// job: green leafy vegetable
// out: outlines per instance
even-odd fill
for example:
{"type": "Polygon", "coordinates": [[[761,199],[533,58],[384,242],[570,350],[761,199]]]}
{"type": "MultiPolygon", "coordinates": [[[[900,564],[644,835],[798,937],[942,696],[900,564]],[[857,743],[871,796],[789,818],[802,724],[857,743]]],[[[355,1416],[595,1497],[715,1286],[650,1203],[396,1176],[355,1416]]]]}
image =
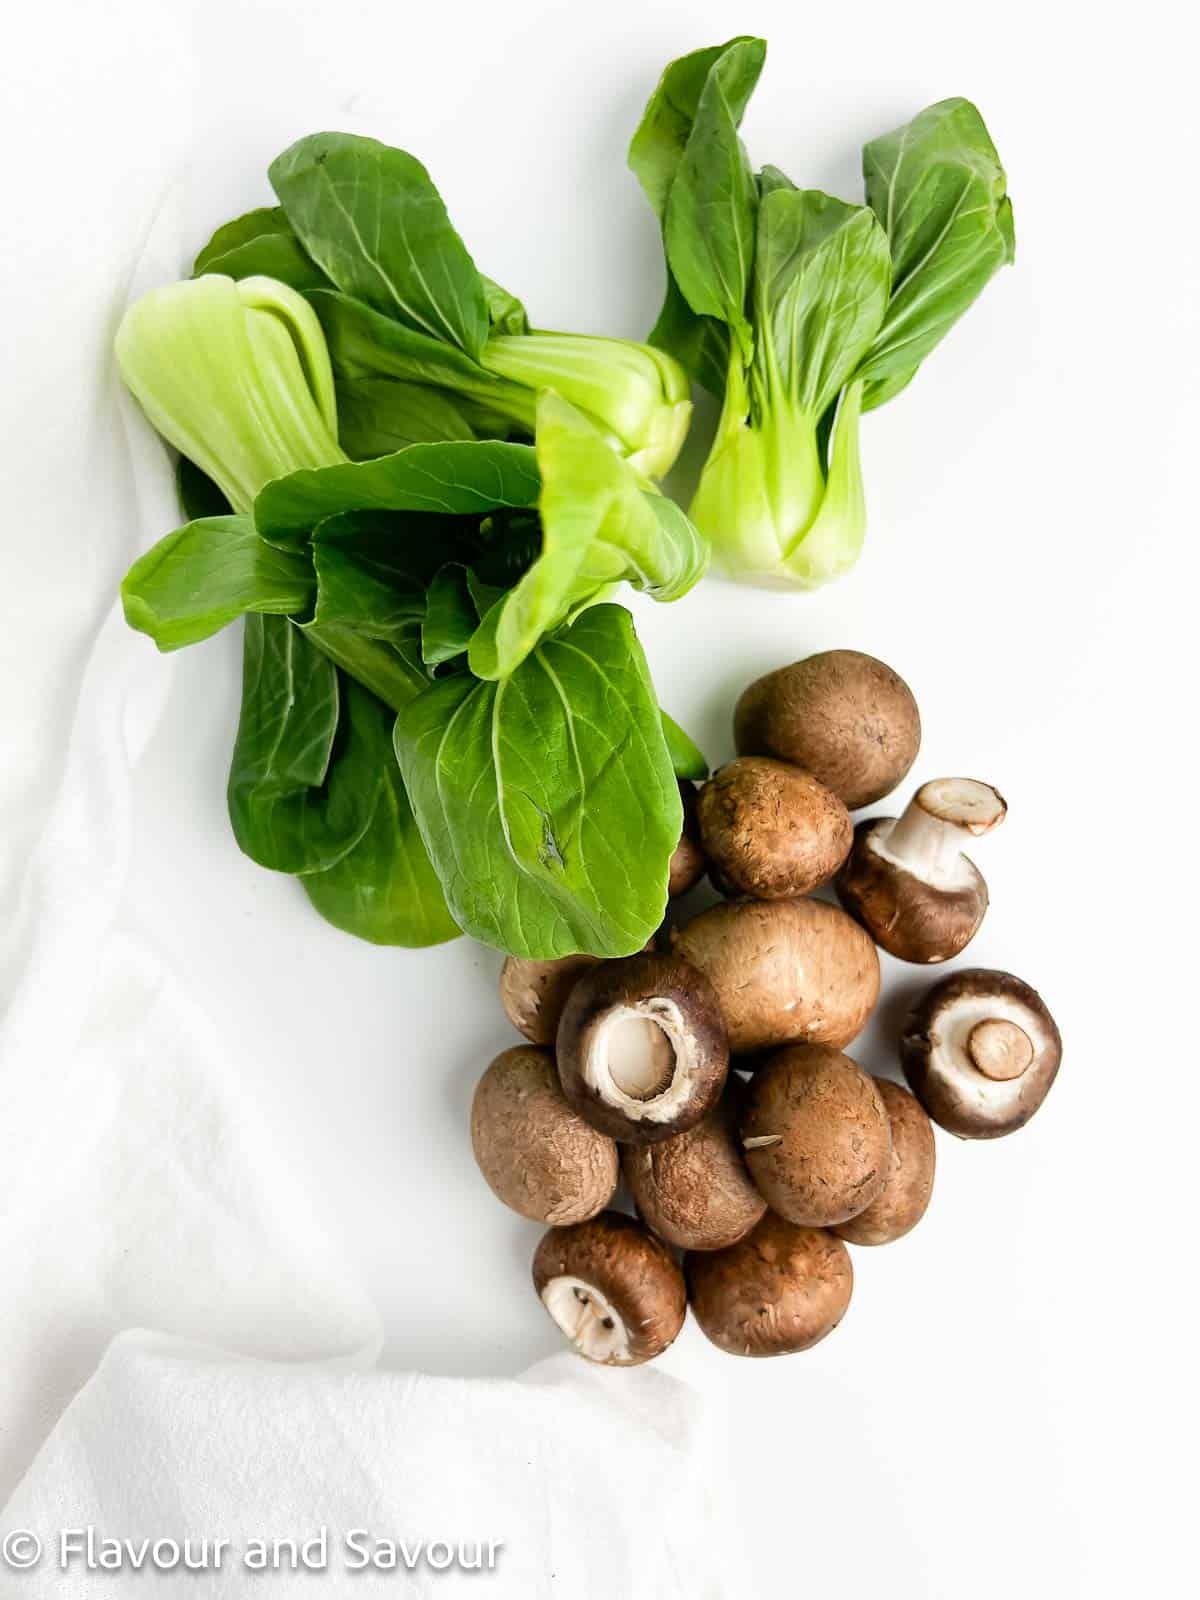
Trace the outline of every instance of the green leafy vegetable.
{"type": "MultiPolygon", "coordinates": [[[[743,36],[720,46],[703,48],[668,65],[630,146],[629,162],[664,228],[672,185],[685,155],[702,94],[711,74],[717,70],[724,108],[736,127],[740,122],[765,61],[765,41],[743,36]]],[[[723,321],[694,312],[677,283],[668,260],[668,285],[664,304],[650,342],[673,354],[693,377],[719,399],[723,394],[729,354],[729,330],[723,321]]]]}
{"type": "Polygon", "coordinates": [[[430,667],[450,661],[464,654],[479,621],[467,569],[460,564],[450,562],[436,573],[429,585],[421,634],[422,659],[430,667]]]}
{"type": "Polygon", "coordinates": [[[338,675],[332,664],[286,618],[248,616],[244,635],[243,699],[228,788],[229,812],[240,849],[263,867],[288,873],[304,873],[332,866],[360,839],[371,814],[367,797],[354,781],[347,782],[344,759],[333,760],[339,725],[340,701],[338,675]]]}
{"type": "Polygon", "coordinates": [[[332,291],[313,291],[308,298],[321,323],[339,386],[350,380],[382,378],[406,385],[446,392],[459,412],[478,433],[506,437],[510,430],[532,435],[537,394],[531,389],[490,372],[458,347],[386,316],[366,304],[332,291]]]}
{"type": "Polygon", "coordinates": [[[753,293],[755,346],[748,370],[734,355],[717,437],[699,485],[691,513],[701,529],[721,530],[720,557],[745,577],[813,586],[840,574],[857,558],[865,529],[857,441],[859,386],[847,390],[834,427],[827,461],[822,458],[818,429],[878,331],[886,307],[890,269],[887,241],[873,213],[817,192],[776,187],[763,196],[758,213],[753,293]]]}
{"type": "Polygon", "coordinates": [[[417,444],[387,457],[320,470],[299,470],[267,484],[254,503],[255,522],[262,537],[286,549],[304,545],[312,529],[327,516],[351,510],[407,510],[478,516],[502,506],[525,507],[536,505],[540,484],[533,448],[494,441],[466,442],[451,441],[437,444],[417,444]]]}
{"type": "Polygon", "coordinates": [[[296,627],[279,618],[255,618],[246,628],[243,706],[229,784],[230,815],[240,847],[263,867],[299,875],[313,904],[333,925],[379,944],[429,945],[458,935],[416,827],[392,750],[393,712],[351,677],[339,674],[296,627]]]}
{"type": "Polygon", "coordinates": [[[459,674],[434,685],[402,712],[396,724],[396,747],[407,791],[455,920],[467,933],[524,957],[550,958],[581,950],[604,956],[626,955],[642,947],[660,922],[665,904],[668,864],[682,827],[682,810],[647,667],[627,611],[603,604],[539,644],[512,675],[496,683],[459,674]]]}
{"type": "Polygon", "coordinates": [[[259,207],[220,226],[196,257],[193,266],[193,277],[213,271],[216,263],[233,251],[244,248],[259,239],[283,233],[294,236],[285,214],[280,207],[259,207]]]}
{"type": "Polygon", "coordinates": [[[488,372],[517,386],[522,396],[550,389],[594,420],[636,469],[651,478],[661,476],[674,462],[688,430],[692,410],[685,374],[674,360],[648,346],[597,337],[541,332],[519,336],[495,336],[487,344],[480,360],[488,372]]]}
{"type": "Polygon", "coordinates": [[[312,562],[307,557],[288,555],[261,540],[249,515],[229,515],[193,521],[158,543],[129,570],[121,589],[126,622],[151,637],[162,651],[172,650],[204,640],[243,614],[253,612],[289,615],[304,611],[311,602],[316,588],[312,562]]]}
{"type": "Polygon", "coordinates": [[[393,642],[382,641],[347,625],[313,622],[302,627],[303,635],[314,647],[394,710],[399,710],[427,685],[427,676],[422,665],[419,642],[419,624],[413,625],[393,642]]]}
{"type": "Polygon", "coordinates": [[[220,274],[237,280],[253,276],[272,277],[301,292],[328,286],[329,281],[306,253],[281,207],[261,207],[234,219],[218,228],[194,261],[193,276],[220,274]]]}
{"type": "Polygon", "coordinates": [[[701,578],[708,555],[694,528],[673,503],[645,490],[633,471],[607,448],[583,415],[550,391],[539,400],[536,455],[542,483],[539,505],[543,533],[541,553],[502,601],[489,611],[470,645],[471,672],[484,679],[503,678],[516,669],[541,637],[625,580],[667,602],[681,596],[701,578]]]}
{"type": "Polygon", "coordinates": [[[753,347],[753,333],[745,310],[753,262],[757,192],[746,153],[738,136],[739,108],[726,94],[726,78],[735,75],[749,44],[735,44],[712,64],[697,101],[693,125],[668,194],[664,216],[664,235],[674,278],[693,312],[724,322],[747,358],[753,347]]]}
{"type": "Polygon", "coordinates": [[[257,276],[272,277],[300,293],[328,286],[328,280],[304,250],[282,208],[258,208],[220,227],[197,257],[193,267],[193,275],[220,274],[237,280],[257,276]]]}
{"type": "Polygon", "coordinates": [[[817,191],[798,189],[780,170],[766,166],[755,177],[737,130],[764,61],[764,41],[740,37],[669,64],[631,143],[629,160],[662,226],[668,278],[665,304],[651,338],[722,400],[722,417],[690,513],[729,574],[767,584],[812,587],[846,571],[858,557],[866,527],[858,438],[860,414],[896,395],[999,266],[1013,258],[1012,218],[1002,169],[979,113],[963,99],[942,102],[864,150],[867,206],[850,205],[817,191]]]}
{"type": "Polygon", "coordinates": [[[958,97],[931,106],[903,128],[868,143],[862,155],[867,198],[888,233],[893,261],[892,293],[885,320],[860,373],[866,381],[864,410],[882,403],[907,384],[919,366],[1000,267],[1014,259],[1015,243],[1011,204],[1007,197],[1005,174],[979,112],[971,103],[958,97]]]}
{"type": "Polygon", "coordinates": [[[692,738],[664,711],[660,713],[669,755],[677,778],[699,782],[707,778],[710,768],[705,757],[692,738]]]}
{"type": "Polygon", "coordinates": [[[426,606],[425,588],[444,557],[442,518],[404,518],[391,513],[351,511],[327,517],[316,526],[312,538],[312,557],[318,584],[314,622],[351,628],[367,637],[397,644],[409,637],[415,623],[418,631],[426,606]]]}
{"type": "Polygon", "coordinates": [[[506,335],[524,335],[531,332],[526,308],[519,299],[496,282],[485,276],[481,278],[483,284],[491,327],[494,333],[506,335]]]}
{"type": "Polygon", "coordinates": [[[491,326],[483,283],[424,166],[413,156],[366,137],[325,132],[301,139],[270,164],[269,179],[307,253],[341,292],[436,339],[446,340],[478,359],[491,326]]]}
{"type": "MultiPolygon", "coordinates": [[[[123,589],[129,620],[169,649],[200,639],[245,615],[243,705],[229,783],[230,816],[240,848],[265,867],[300,876],[315,907],[336,925],[373,941],[424,944],[455,936],[459,921],[484,937],[515,938],[514,915],[553,950],[637,948],[663,914],[668,864],[680,831],[671,753],[628,614],[600,603],[624,579],[665,601],[684,593],[703,571],[707,549],[681,511],[655,492],[582,412],[549,390],[538,400],[536,445],[458,438],[415,443],[372,460],[349,462],[325,432],[306,448],[298,434],[270,428],[247,444],[243,436],[258,413],[334,418],[334,397],[319,324],[285,286],[200,276],[138,329],[132,344],[144,407],[188,454],[188,501],[237,510],[197,519],[166,537],[132,568],[123,589]],[[436,717],[461,698],[473,711],[439,747],[436,778],[414,757],[425,800],[411,802],[390,735],[395,717],[436,717]],[[287,359],[266,367],[253,339],[229,342],[228,323],[276,305],[287,359]],[[467,891],[455,879],[454,850],[496,847],[497,828],[513,849],[507,866],[467,891]],[[198,408],[188,379],[214,359],[207,338],[228,362],[221,387],[196,385],[211,409],[198,408]],[[169,372],[157,358],[156,340],[169,343],[174,320],[190,333],[169,372]],[[524,795],[536,797],[544,877],[539,875],[524,795]],[[444,777],[450,763],[476,776],[465,790],[444,777]],[[285,325],[297,302],[305,313],[297,330],[285,325]]],[[[488,308],[512,322],[520,310],[495,290],[488,308]]]]}
{"type": "Polygon", "coordinates": [[[220,228],[196,260],[196,273],[268,274],[309,296],[323,324],[340,386],[349,403],[351,426],[342,444],[357,459],[424,438],[532,435],[537,391],[553,387],[586,412],[603,434],[647,477],[661,477],[673,463],[687,431],[691,410],[686,375],[672,358],[650,347],[625,341],[531,330],[525,308],[513,294],[478,272],[425,168],[410,154],[359,136],[325,132],[299,140],[272,163],[269,174],[282,206],[255,211],[220,228]],[[363,396],[348,386],[380,378],[404,385],[404,392],[382,391],[375,397],[390,402],[391,418],[364,426],[363,396]],[[419,390],[438,389],[453,421],[439,436],[435,419],[421,413],[419,390]]]}
{"type": "Polygon", "coordinates": [[[388,454],[414,443],[447,440],[473,440],[477,433],[459,403],[435,388],[390,378],[341,378],[336,386],[340,444],[353,461],[361,461],[388,454]]]}
{"type": "Polygon", "coordinates": [[[392,744],[394,718],[382,704],[348,680],[346,696],[358,699],[358,737],[369,753],[363,765],[374,793],[368,824],[357,842],[330,868],[303,876],[300,880],[314,907],[335,927],[376,944],[424,947],[455,938],[460,933],[448,910],[441,886],[419,833],[394,754],[392,744]]]}

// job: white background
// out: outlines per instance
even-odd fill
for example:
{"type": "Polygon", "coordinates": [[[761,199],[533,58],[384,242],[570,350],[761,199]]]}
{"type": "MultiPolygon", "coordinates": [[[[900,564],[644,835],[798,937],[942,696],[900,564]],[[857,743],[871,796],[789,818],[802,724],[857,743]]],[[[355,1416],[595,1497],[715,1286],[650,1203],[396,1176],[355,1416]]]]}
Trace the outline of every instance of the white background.
{"type": "MultiPolygon", "coordinates": [[[[1055,7],[718,5],[348,4],[216,0],[174,54],[185,7],[164,5],[164,40],[129,39],[129,82],[114,71],[113,96],[144,94],[143,73],[178,74],[180,119],[193,107],[187,243],[198,246],[217,221],[267,199],[266,162],[297,135],[326,126],[370,133],[422,156],[482,268],[522,294],[539,324],[642,336],[662,293],[657,227],[623,161],[627,141],[663,63],[688,49],[748,30],[770,38],[768,66],[743,128],[753,160],[856,199],[860,144],[951,93],[978,101],[1009,171],[1019,253],[901,398],[863,423],[870,534],[856,573],[818,596],[763,594],[711,581],[676,607],[634,606],[663,701],[719,761],[730,753],[729,714],[740,687],[766,669],[824,647],[848,646],[879,654],[912,683],[927,731],[914,779],[964,772],[996,782],[1010,801],[1009,823],[978,849],[994,902],[969,959],[1014,970],[1043,992],[1067,1041],[1061,1081],[1030,1128],[998,1144],[939,1143],[939,1177],[928,1219],[904,1243],[854,1254],[857,1290],[845,1324],[810,1354],[745,1364],[717,1353],[691,1323],[662,1364],[713,1397],[728,1477],[720,1489],[742,1576],[737,1595],[1104,1596],[1187,1588],[1194,1404],[1193,1178],[1198,1134],[1192,976],[1195,510],[1198,252],[1188,45],[1168,6],[1144,5],[1117,23],[1055,7]]],[[[292,882],[268,876],[238,855],[224,816],[224,779],[237,711],[240,646],[235,629],[180,658],[170,706],[138,777],[138,850],[130,906],[254,1072],[253,1091],[386,1316],[385,1364],[444,1373],[514,1373],[557,1343],[527,1280],[537,1230],[499,1208],[474,1169],[466,1131],[470,1092],[491,1055],[514,1041],[494,994],[500,958],[465,941],[423,954],[369,949],[322,925],[292,882]]],[[[929,978],[885,960],[885,999],[854,1053],[872,1071],[895,1072],[894,1038],[907,1001],[929,978]]],[[[137,175],[112,170],[114,196],[137,175]]]]}

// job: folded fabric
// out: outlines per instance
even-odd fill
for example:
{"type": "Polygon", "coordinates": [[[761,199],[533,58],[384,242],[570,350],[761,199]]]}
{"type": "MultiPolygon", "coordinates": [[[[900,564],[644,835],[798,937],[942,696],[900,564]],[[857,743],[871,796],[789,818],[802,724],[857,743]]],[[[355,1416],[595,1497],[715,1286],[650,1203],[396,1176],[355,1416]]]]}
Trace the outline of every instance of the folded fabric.
{"type": "Polygon", "coordinates": [[[706,1600],[724,1593],[710,1563],[711,1506],[701,1477],[693,1405],[685,1387],[651,1369],[621,1372],[588,1366],[572,1356],[554,1356],[515,1380],[462,1380],[239,1361],[149,1333],[120,1337],[62,1422],[0,1522],[0,1537],[38,1539],[42,1556],[22,1577],[19,1594],[81,1600],[117,1593],[242,1598],[258,1578],[270,1595],[355,1594],[377,1582],[398,1596],[568,1597],[573,1600],[706,1600]]]}
{"type": "MultiPolygon", "coordinates": [[[[0,944],[0,1313],[0,1503],[9,1493],[66,1403],[93,1371],[113,1335],[143,1324],[261,1356],[371,1360],[381,1341],[379,1318],[361,1286],[352,1283],[242,1086],[234,1052],[198,1014],[181,983],[132,931],[118,932],[132,842],[132,771],[158,721],[172,678],[170,662],[147,662],[142,642],[125,627],[115,595],[121,564],[178,515],[167,455],[113,382],[109,344],[114,316],[127,296],[180,270],[180,230],[169,190],[151,184],[118,260],[111,236],[98,271],[95,306],[79,308],[80,324],[46,332],[71,344],[79,389],[104,397],[76,438],[54,441],[63,458],[31,472],[33,490],[21,501],[22,562],[5,587],[18,637],[40,592],[56,592],[58,627],[43,626],[5,721],[15,749],[31,752],[23,766],[6,771],[6,827],[0,843],[0,874],[15,908],[0,944]]],[[[35,432],[52,409],[45,373],[30,373],[25,469],[47,448],[35,432]]]]}

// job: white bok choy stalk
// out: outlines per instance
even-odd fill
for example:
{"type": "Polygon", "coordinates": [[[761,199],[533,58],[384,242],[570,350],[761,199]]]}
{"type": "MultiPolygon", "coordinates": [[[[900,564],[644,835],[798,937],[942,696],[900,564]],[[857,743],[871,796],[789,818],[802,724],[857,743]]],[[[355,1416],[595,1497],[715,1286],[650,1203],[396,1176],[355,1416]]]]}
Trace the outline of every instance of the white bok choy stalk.
{"type": "Polygon", "coordinates": [[[116,334],[115,349],[122,378],[157,431],[218,485],[236,512],[248,512],[260,490],[269,482],[298,469],[327,466],[348,460],[337,441],[337,418],[333,374],[319,321],[303,297],[282,283],[258,276],[237,281],[215,274],[151,290],[128,309],[116,334]]]}

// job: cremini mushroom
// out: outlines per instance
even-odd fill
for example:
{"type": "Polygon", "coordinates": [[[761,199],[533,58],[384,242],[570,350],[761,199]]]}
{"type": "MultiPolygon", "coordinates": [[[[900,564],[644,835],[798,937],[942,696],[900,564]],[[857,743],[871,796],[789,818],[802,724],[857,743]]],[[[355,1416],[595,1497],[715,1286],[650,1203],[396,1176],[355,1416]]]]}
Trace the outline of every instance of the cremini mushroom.
{"type": "Polygon", "coordinates": [[[724,892],[768,900],[796,898],[831,880],[847,856],[853,841],[853,825],[844,803],[812,775],[791,764],[768,757],[745,756],[726,764],[701,788],[698,804],[699,835],[715,882],[724,892]]]}
{"type": "Polygon", "coordinates": [[[607,1205],[615,1189],[619,1171],[616,1144],[569,1108],[550,1051],[526,1045],[505,1050],[491,1063],[476,1088],[471,1111],[471,1144],[481,1172],[498,1199],[528,1219],[561,1227],[592,1217],[607,1205]]]}
{"type": "Polygon", "coordinates": [[[738,700],[734,720],[735,746],[740,755],[770,755],[807,769],[852,810],[875,802],[893,790],[910,770],[920,745],[921,731],[918,707],[907,685],[887,664],[853,650],[830,650],[781,668],[753,682],[738,700]]]}
{"type": "Polygon", "coordinates": [[[719,1003],[710,981],[678,955],[641,954],[599,964],[581,977],[572,990],[560,1020],[557,1038],[558,1071],[568,1103],[596,1128],[623,1142],[652,1142],[672,1137],[699,1122],[718,1101],[727,1075],[729,1052],[719,1003]]]}
{"type": "Polygon", "coordinates": [[[714,905],[671,936],[675,953],[707,975],[718,997],[732,1052],[743,1055],[796,1041],[844,1046],[862,1030],[878,999],[880,983],[879,959],[871,938],[843,911],[816,899],[763,902],[746,900],[714,905]]]}
{"type": "Polygon", "coordinates": [[[899,1085],[884,1079],[876,1079],[876,1087],[888,1112],[891,1136],[891,1155],[884,1187],[872,1203],[850,1220],[833,1226],[832,1231],[844,1240],[860,1246],[876,1246],[895,1241],[909,1232],[923,1218],[932,1194],[936,1160],[935,1142],[931,1121],[913,1095],[899,1085]]]}
{"type": "Polygon", "coordinates": [[[547,1312],[580,1355],[602,1364],[620,1366],[638,1365],[661,1354],[678,1335],[686,1314],[686,1288],[682,1273],[667,1249],[639,1223],[623,1214],[607,1211],[586,1222],[548,1232],[540,1242],[533,1260],[533,1284],[547,1312]]]}
{"type": "Polygon", "coordinates": [[[1058,1072],[1062,1050],[1060,1032],[1040,995],[1021,979],[1003,971],[975,968],[956,971],[933,985],[911,1012],[901,1037],[901,1062],[910,1087],[931,1118],[950,1133],[973,1139],[1000,1137],[1022,1127],[1041,1106],[1058,1072]]]}
{"type": "Polygon", "coordinates": [[[988,904],[987,887],[979,871],[963,852],[964,843],[991,831],[1003,821],[1007,807],[1001,795],[988,784],[965,778],[940,778],[924,784],[899,818],[876,818],[858,826],[851,855],[837,878],[837,892],[844,906],[889,953],[905,961],[926,964],[944,961],[960,953],[978,930],[988,904]]]}
{"type": "Polygon", "coordinates": [[[693,1313],[706,1336],[721,1349],[735,1355],[762,1357],[799,1352],[812,1347],[836,1327],[848,1307],[853,1285],[853,1271],[846,1245],[823,1229],[797,1227],[769,1211],[744,1240],[718,1252],[688,1253],[684,1266],[693,1313]]]}
{"type": "Polygon", "coordinates": [[[888,1177],[892,1148],[888,1112],[875,1080],[845,1055],[829,1046],[790,1046],[769,1057],[751,1082],[741,1122],[741,1145],[753,1180],[772,1210],[796,1226],[829,1227],[856,1216],[881,1195],[888,1177]]]}
{"type": "Polygon", "coordinates": [[[501,971],[500,994],[504,1010],[516,1029],[534,1044],[553,1045],[562,1011],[572,988],[582,973],[598,964],[598,957],[585,954],[577,954],[555,959],[537,960],[508,956],[501,971]]]}
{"type": "Polygon", "coordinates": [[[622,1146],[621,1169],[641,1219],[665,1242],[684,1250],[721,1250],[741,1238],[761,1219],[767,1205],[752,1181],[741,1151],[737,1129],[741,1082],[732,1077],[718,1106],[693,1128],[659,1144],[622,1146]]]}
{"type": "Polygon", "coordinates": [[[700,842],[696,811],[697,799],[695,785],[684,780],[679,780],[679,789],[684,811],[684,821],[679,843],[670,860],[668,892],[670,898],[681,896],[690,890],[704,875],[707,865],[700,842]]]}

